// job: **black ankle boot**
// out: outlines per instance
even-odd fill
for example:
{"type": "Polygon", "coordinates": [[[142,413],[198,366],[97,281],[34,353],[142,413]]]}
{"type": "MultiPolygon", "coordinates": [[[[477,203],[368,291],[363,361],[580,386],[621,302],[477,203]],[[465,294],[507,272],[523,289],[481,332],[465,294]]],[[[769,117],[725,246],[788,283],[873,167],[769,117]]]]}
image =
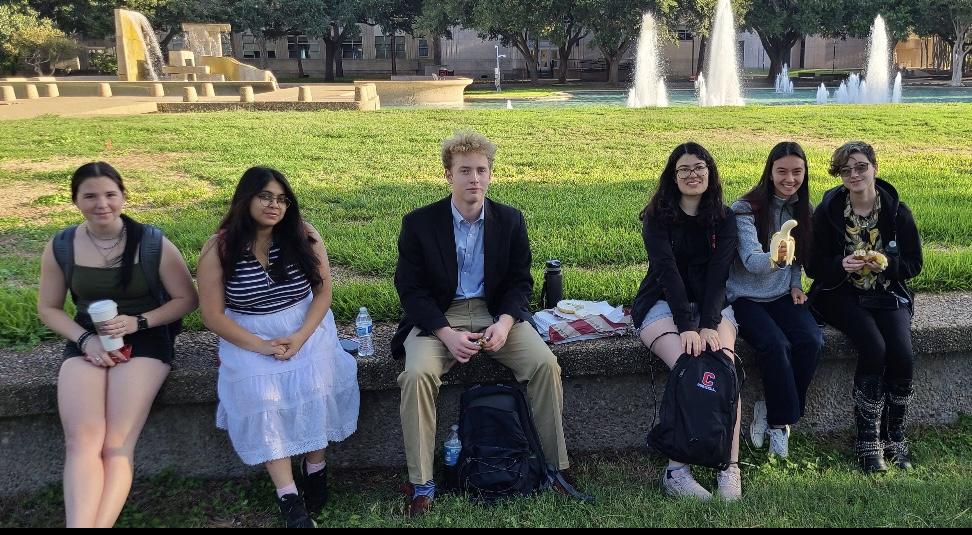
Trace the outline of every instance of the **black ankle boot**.
{"type": "Polygon", "coordinates": [[[884,403],[882,384],[880,376],[870,375],[855,378],[854,397],[855,407],[854,411],[857,431],[856,453],[862,470],[866,473],[887,471],[888,469],[883,457],[883,445],[880,438],[881,419],[884,403]]]}
{"type": "Polygon", "coordinates": [[[908,470],[912,468],[910,454],[904,431],[905,422],[908,410],[913,394],[912,383],[906,383],[885,385],[885,407],[882,422],[882,436],[884,448],[884,457],[893,464],[902,469],[908,470]]]}
{"type": "Polygon", "coordinates": [[[302,459],[300,463],[301,489],[308,513],[313,517],[319,515],[328,501],[329,494],[327,482],[327,465],[321,470],[312,474],[307,474],[306,459],[302,459]]]}
{"type": "Polygon", "coordinates": [[[282,497],[278,497],[278,504],[282,518],[285,523],[287,528],[316,528],[316,524],[310,517],[307,512],[302,498],[296,494],[287,494],[282,497]]]}

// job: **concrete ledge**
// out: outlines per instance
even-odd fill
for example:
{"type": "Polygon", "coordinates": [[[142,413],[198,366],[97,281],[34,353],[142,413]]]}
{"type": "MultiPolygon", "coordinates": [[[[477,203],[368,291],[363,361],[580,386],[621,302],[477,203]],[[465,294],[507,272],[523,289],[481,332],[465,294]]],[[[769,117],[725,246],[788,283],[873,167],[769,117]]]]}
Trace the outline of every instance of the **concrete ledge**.
{"type": "MultiPolygon", "coordinates": [[[[565,391],[565,431],[571,452],[641,447],[664,388],[667,371],[634,337],[618,337],[552,347],[562,366],[565,391]]],[[[169,467],[181,474],[203,477],[224,477],[253,471],[239,462],[224,432],[215,429],[216,336],[206,332],[183,334],[178,341],[176,365],[160,393],[139,442],[136,458],[137,472],[145,476],[169,467]]],[[[56,402],[56,381],[63,343],[48,342],[26,353],[0,349],[0,470],[8,476],[0,488],[0,496],[26,491],[59,481],[64,453],[56,402]]],[[[972,293],[919,295],[913,332],[916,355],[916,395],[911,423],[952,423],[960,413],[972,413],[972,349],[972,293]]],[[[331,446],[328,461],[340,466],[383,466],[403,468],[404,456],[398,411],[399,391],[395,381],[404,364],[387,356],[393,325],[376,326],[377,356],[358,360],[362,400],[358,431],[345,442],[331,446]]],[[[807,413],[800,425],[801,430],[833,431],[851,426],[850,392],[856,357],[845,337],[828,328],[824,357],[809,394],[807,413]]],[[[513,382],[512,373],[489,359],[477,359],[446,374],[439,402],[439,443],[457,416],[459,394],[470,384],[489,381],[513,382]]],[[[748,425],[753,401],[762,398],[762,381],[751,350],[743,344],[738,345],[749,378],[743,391],[743,425],[748,425]]]]}
{"type": "Polygon", "coordinates": [[[156,107],[160,113],[178,113],[246,110],[247,111],[310,111],[333,110],[362,110],[360,103],[351,101],[341,102],[304,102],[294,101],[290,102],[282,101],[273,102],[269,101],[251,102],[159,102],[156,107]]]}

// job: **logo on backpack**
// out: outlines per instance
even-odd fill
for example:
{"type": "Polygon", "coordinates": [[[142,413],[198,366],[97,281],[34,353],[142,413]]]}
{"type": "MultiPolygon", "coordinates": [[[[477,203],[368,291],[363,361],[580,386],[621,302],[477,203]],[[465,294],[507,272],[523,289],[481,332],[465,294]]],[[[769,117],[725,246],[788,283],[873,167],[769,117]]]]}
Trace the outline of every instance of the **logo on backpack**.
{"type": "Polygon", "coordinates": [[[715,374],[707,371],[703,373],[701,382],[697,384],[699,388],[713,392],[716,392],[714,385],[715,374]]]}

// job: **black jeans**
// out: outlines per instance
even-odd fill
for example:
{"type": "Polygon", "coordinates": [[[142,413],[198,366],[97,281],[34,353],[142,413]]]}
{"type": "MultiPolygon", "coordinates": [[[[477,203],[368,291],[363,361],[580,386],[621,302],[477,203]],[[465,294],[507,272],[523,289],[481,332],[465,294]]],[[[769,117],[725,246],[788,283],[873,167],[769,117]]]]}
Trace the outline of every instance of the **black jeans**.
{"type": "Polygon", "coordinates": [[[912,314],[905,304],[894,310],[863,309],[855,292],[838,289],[830,291],[821,291],[815,298],[814,307],[826,321],[849,337],[859,354],[855,378],[870,375],[883,376],[885,384],[911,384],[913,377],[913,351],[911,329],[912,314]]]}
{"type": "Polygon", "coordinates": [[[817,367],[823,343],[821,330],[805,305],[795,305],[790,294],[784,296],[769,302],[758,302],[743,298],[738,299],[732,304],[739,326],[740,336],[756,350],[758,363],[762,373],[767,409],[767,423],[773,427],[796,423],[804,414],[806,403],[806,394],[817,367]]]}

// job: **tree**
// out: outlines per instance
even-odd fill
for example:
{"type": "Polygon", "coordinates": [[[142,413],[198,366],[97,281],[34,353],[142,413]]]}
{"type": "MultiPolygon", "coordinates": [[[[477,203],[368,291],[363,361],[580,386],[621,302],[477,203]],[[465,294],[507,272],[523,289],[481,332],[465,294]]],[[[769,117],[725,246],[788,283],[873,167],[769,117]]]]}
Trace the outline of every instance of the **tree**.
{"type": "Polygon", "coordinates": [[[951,44],[951,76],[950,85],[958,87],[962,85],[963,69],[966,59],[972,51],[972,0],[916,0],[914,8],[915,31],[920,35],[937,35],[947,42],[951,44]]]}
{"type": "Polygon", "coordinates": [[[566,83],[569,57],[574,47],[585,37],[590,34],[590,30],[584,26],[584,21],[588,19],[582,11],[587,5],[581,0],[556,0],[553,2],[554,18],[547,36],[558,48],[558,53],[560,60],[559,76],[558,83],[566,83]]]}
{"type": "Polygon", "coordinates": [[[343,58],[339,52],[342,44],[346,39],[357,36],[359,32],[358,21],[363,20],[362,4],[356,0],[329,0],[328,12],[330,19],[322,38],[325,44],[325,81],[334,81],[336,76],[343,77],[343,58]]]}
{"type": "Polygon", "coordinates": [[[593,37],[593,45],[598,47],[605,59],[609,82],[615,84],[619,83],[619,68],[621,60],[627,53],[631,46],[636,44],[640,29],[642,14],[651,10],[660,21],[667,14],[671,13],[675,6],[675,0],[581,0],[582,24],[591,30],[593,37]]]}
{"type": "Polygon", "coordinates": [[[460,18],[456,3],[449,0],[424,0],[421,12],[415,23],[415,29],[420,35],[427,36],[431,42],[433,62],[436,66],[442,64],[442,54],[441,39],[453,39],[451,28],[460,24],[460,18]]]}
{"type": "Polygon", "coordinates": [[[549,34],[557,14],[554,6],[555,0],[456,0],[460,8],[459,15],[464,27],[475,29],[482,39],[499,39],[503,46],[513,46],[524,56],[530,80],[534,82],[538,81],[539,37],[549,34]]]}
{"type": "Polygon", "coordinates": [[[253,36],[260,49],[260,64],[262,69],[267,69],[267,41],[284,37],[286,32],[281,15],[279,0],[237,0],[233,5],[227,19],[236,31],[245,32],[250,32],[253,36]]]}
{"type": "Polygon", "coordinates": [[[43,75],[45,66],[53,73],[55,64],[61,59],[78,51],[77,44],[56,28],[52,20],[42,17],[24,1],[16,1],[0,6],[0,69],[13,73],[21,62],[30,65],[38,75],[43,75]]]}
{"type": "Polygon", "coordinates": [[[362,0],[364,18],[367,24],[381,26],[384,35],[385,45],[391,60],[391,68],[393,76],[397,74],[397,64],[396,43],[399,33],[412,34],[414,30],[414,25],[422,10],[422,0],[362,0]]]}
{"type": "Polygon", "coordinates": [[[771,82],[782,70],[782,65],[788,61],[792,47],[806,36],[814,33],[819,24],[819,20],[813,10],[808,10],[808,2],[797,0],[751,0],[743,20],[743,25],[756,33],[770,58],[770,67],[767,79],[771,82]]]}

